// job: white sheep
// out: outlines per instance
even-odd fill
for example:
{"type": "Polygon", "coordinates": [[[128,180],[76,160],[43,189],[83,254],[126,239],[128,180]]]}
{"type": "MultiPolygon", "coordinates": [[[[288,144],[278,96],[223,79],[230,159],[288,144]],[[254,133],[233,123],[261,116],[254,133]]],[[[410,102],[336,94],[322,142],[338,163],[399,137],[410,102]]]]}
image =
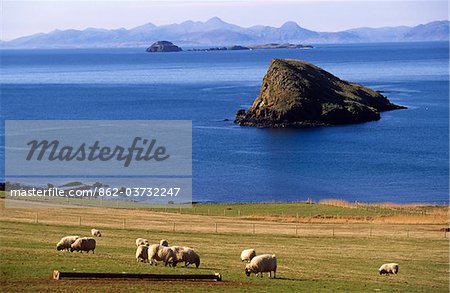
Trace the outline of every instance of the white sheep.
{"type": "Polygon", "coordinates": [[[62,238],[61,239],[58,243],[57,242],[56,248],[58,251],[63,250],[70,250],[72,244],[79,238],[81,238],[78,236],[66,236],[62,238]]]}
{"type": "Polygon", "coordinates": [[[399,270],[399,265],[396,263],[385,263],[387,264],[383,264],[379,269],[379,273],[380,275],[384,274],[388,275],[389,274],[397,274],[399,270]]]}
{"type": "Polygon", "coordinates": [[[271,277],[271,273],[273,270],[274,274],[273,278],[276,278],[277,262],[276,255],[264,254],[264,255],[260,255],[255,257],[251,260],[249,264],[246,265],[245,272],[246,275],[249,276],[253,273],[257,275],[258,275],[258,272],[262,278],[264,272],[269,272],[269,277],[271,277]]]}
{"type": "Polygon", "coordinates": [[[246,249],[241,252],[241,256],[240,257],[242,262],[246,261],[249,262],[256,256],[256,252],[255,249],[246,249]]]}
{"type": "Polygon", "coordinates": [[[137,262],[148,262],[148,249],[149,247],[145,245],[139,245],[136,250],[136,258],[137,262]]]}
{"type": "Polygon", "coordinates": [[[200,257],[193,249],[189,248],[186,251],[186,256],[187,256],[185,260],[185,265],[186,267],[190,265],[191,264],[195,264],[196,268],[198,268],[200,264],[200,257]]]}
{"type": "Polygon", "coordinates": [[[136,241],[136,245],[137,247],[141,245],[145,245],[148,246],[150,245],[148,240],[143,238],[137,238],[136,241]]]}
{"type": "Polygon", "coordinates": [[[91,235],[95,237],[101,237],[101,232],[97,229],[91,229],[91,235]]]}
{"type": "Polygon", "coordinates": [[[163,261],[165,266],[169,264],[173,264],[175,257],[174,251],[170,248],[168,247],[162,246],[159,244],[154,244],[149,246],[148,253],[150,264],[153,265],[153,264],[157,265],[157,261],[163,261]]]}
{"type": "Polygon", "coordinates": [[[168,247],[168,241],[164,239],[163,238],[160,242],[160,245],[163,246],[168,247]]]}
{"type": "Polygon", "coordinates": [[[192,248],[184,246],[173,246],[171,247],[170,247],[174,253],[173,267],[174,266],[176,266],[178,262],[184,262],[186,267],[190,265],[191,264],[195,264],[197,268],[199,267],[200,263],[200,258],[199,256],[192,248]]]}
{"type": "Polygon", "coordinates": [[[86,251],[88,254],[90,250],[91,251],[94,253],[96,246],[96,240],[93,238],[88,237],[84,237],[83,238],[79,238],[71,245],[70,252],[77,251],[81,252],[86,251]]]}

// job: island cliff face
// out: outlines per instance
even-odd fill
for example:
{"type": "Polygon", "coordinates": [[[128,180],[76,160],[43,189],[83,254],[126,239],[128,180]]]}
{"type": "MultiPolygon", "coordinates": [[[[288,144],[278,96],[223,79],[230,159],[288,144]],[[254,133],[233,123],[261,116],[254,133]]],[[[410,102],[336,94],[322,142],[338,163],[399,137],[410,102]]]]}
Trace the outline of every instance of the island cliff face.
{"type": "Polygon", "coordinates": [[[153,43],[151,46],[146,49],[147,52],[178,52],[183,50],[179,47],[168,41],[160,41],[153,43]]]}
{"type": "Polygon", "coordinates": [[[273,59],[263,80],[260,92],[248,111],[239,110],[236,115],[235,123],[244,126],[269,127],[288,127],[321,126],[358,123],[380,119],[380,112],[406,108],[392,103],[380,93],[358,84],[345,81],[314,65],[303,61],[284,59],[273,59]]]}

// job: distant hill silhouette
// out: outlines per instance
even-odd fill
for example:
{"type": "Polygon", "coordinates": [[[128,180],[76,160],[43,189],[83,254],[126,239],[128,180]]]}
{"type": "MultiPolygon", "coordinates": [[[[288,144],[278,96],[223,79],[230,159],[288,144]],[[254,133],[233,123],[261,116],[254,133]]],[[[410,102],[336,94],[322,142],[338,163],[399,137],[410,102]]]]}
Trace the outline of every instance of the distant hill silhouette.
{"type": "Polygon", "coordinates": [[[285,23],[279,28],[259,25],[246,28],[225,22],[216,16],[205,22],[188,20],[182,23],[158,26],[148,23],[128,30],[123,28],[110,30],[106,29],[88,28],[84,30],[55,30],[49,33],[41,33],[23,37],[1,43],[3,48],[63,48],[116,47],[147,47],[154,42],[160,40],[168,40],[182,47],[209,46],[252,45],[270,43],[299,43],[306,44],[329,43],[357,43],[380,42],[431,41],[449,41],[449,21],[436,21],[412,27],[403,26],[376,28],[359,28],[338,32],[317,32],[303,28],[295,22],[289,21],[285,23]]]}

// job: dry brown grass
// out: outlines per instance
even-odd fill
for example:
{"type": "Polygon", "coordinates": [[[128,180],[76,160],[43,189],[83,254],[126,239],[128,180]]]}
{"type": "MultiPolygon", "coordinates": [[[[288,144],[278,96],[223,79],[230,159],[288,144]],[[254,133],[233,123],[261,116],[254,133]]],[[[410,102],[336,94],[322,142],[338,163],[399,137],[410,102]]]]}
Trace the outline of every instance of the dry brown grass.
{"type": "Polygon", "coordinates": [[[142,230],[155,230],[165,232],[181,231],[188,232],[215,233],[217,228],[218,233],[264,234],[279,235],[344,236],[383,236],[440,239],[448,235],[439,230],[448,226],[447,216],[433,215],[365,216],[326,216],[304,217],[259,215],[243,217],[230,217],[154,212],[146,210],[125,209],[89,208],[24,208],[18,209],[4,208],[4,202],[2,198],[0,212],[0,221],[26,222],[31,223],[37,222],[51,225],[74,226],[83,226],[100,228],[118,228],[142,230]]]}
{"type": "Polygon", "coordinates": [[[395,215],[383,216],[385,215],[377,216],[335,216],[331,215],[325,216],[318,215],[310,217],[302,217],[288,216],[266,215],[252,215],[244,217],[245,219],[254,220],[261,220],[278,222],[289,223],[379,223],[402,224],[425,224],[446,225],[449,223],[447,215],[434,214],[430,215],[426,214],[427,215],[395,215]]]}
{"type": "Polygon", "coordinates": [[[337,199],[325,199],[318,201],[319,204],[339,207],[350,208],[362,208],[375,210],[376,209],[381,209],[397,211],[401,211],[405,213],[423,215],[440,215],[448,217],[449,216],[450,206],[442,205],[434,205],[423,203],[409,203],[403,204],[387,202],[373,203],[354,202],[354,203],[343,200],[337,199]]]}

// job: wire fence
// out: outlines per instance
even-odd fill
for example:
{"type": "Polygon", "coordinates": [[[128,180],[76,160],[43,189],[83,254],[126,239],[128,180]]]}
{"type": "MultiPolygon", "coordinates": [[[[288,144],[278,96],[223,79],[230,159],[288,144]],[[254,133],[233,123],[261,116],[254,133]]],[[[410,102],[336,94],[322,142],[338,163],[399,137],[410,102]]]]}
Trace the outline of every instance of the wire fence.
{"type": "Polygon", "coordinates": [[[31,210],[7,209],[1,209],[0,220],[8,221],[69,226],[79,226],[102,229],[131,229],[153,231],[188,233],[198,232],[205,233],[261,234],[270,234],[297,237],[309,236],[326,237],[377,237],[427,239],[449,239],[448,226],[433,224],[413,224],[331,223],[284,223],[268,221],[259,221],[234,218],[211,216],[190,215],[156,212],[151,213],[143,211],[122,210],[115,213],[110,210],[106,211],[102,209],[50,209],[46,210],[38,209],[31,210]]]}

